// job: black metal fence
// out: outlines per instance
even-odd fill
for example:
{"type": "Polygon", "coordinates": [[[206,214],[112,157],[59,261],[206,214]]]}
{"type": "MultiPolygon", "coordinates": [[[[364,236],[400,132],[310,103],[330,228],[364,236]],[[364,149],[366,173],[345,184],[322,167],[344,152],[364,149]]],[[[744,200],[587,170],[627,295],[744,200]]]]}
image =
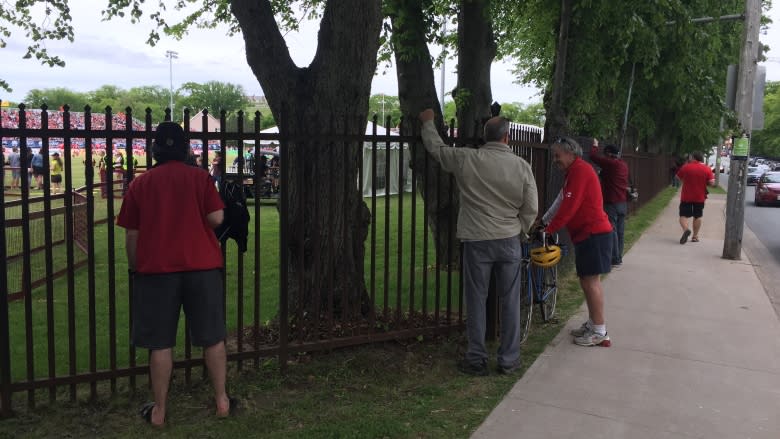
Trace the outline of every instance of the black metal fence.
{"type": "MultiPolygon", "coordinates": [[[[318,301],[319,312],[304,319],[304,307],[291,305],[288,288],[298,276],[298,285],[306,285],[305,273],[289,270],[294,257],[310,262],[343,257],[338,243],[352,231],[340,229],[339,219],[322,213],[334,207],[319,204],[316,194],[300,193],[303,183],[297,180],[297,192],[290,193],[290,153],[297,153],[293,146],[313,137],[311,133],[260,133],[260,114],[255,112],[252,132],[226,132],[226,115],[221,114],[219,131],[209,131],[207,112],[202,112],[204,132],[190,132],[187,112],[184,127],[204,169],[218,154],[223,178],[232,158],[240,165],[250,149],[262,154],[263,145],[273,142],[279,146],[279,194],[270,200],[257,198],[250,208],[248,252],[240,252],[231,241],[223,245],[227,320],[229,329],[228,359],[240,367],[259,367],[262,358],[277,357],[283,370],[289,357],[297,353],[461,330],[464,321],[458,267],[437,261],[436,241],[427,222],[430,206],[425,201],[427,191],[437,191],[438,177],[415,178],[414,172],[427,172],[428,166],[410,165],[422,147],[419,137],[376,133],[354,136],[327,134],[313,160],[322,166],[319,171],[340,176],[331,187],[316,188],[341,194],[336,199],[344,203],[363,203],[371,215],[365,241],[359,243],[365,255],[361,272],[370,310],[360,308],[332,272],[315,273],[317,292],[298,291],[299,298],[318,301]],[[307,220],[292,216],[288,206],[292,197],[311,198],[307,220]],[[358,161],[349,164],[326,160],[328,151],[349,151],[358,161]],[[327,229],[332,233],[311,235],[311,230],[327,229]],[[426,189],[419,181],[432,181],[426,189]]],[[[75,126],[67,108],[55,116],[62,123],[51,128],[48,110],[35,112],[36,126],[27,125],[27,113],[21,106],[13,126],[0,126],[0,139],[17,147],[26,158],[34,141],[44,158],[43,191],[36,191],[23,184],[18,193],[0,193],[1,212],[0,258],[21,260],[17,269],[7,264],[0,278],[0,415],[11,415],[13,394],[26,393],[29,408],[47,391],[50,402],[56,401],[58,388],[67,387],[71,400],[87,386],[91,398],[98,397],[98,382],[108,382],[112,393],[117,391],[117,381],[124,378],[131,389],[136,387],[136,376],[148,373],[147,360],[129,344],[131,279],[126,276],[123,231],[113,224],[122,199],[103,195],[108,188],[123,188],[136,173],[152,166],[150,148],[154,133],[149,110],[140,124],[129,108],[118,116],[109,108],[99,114],[100,127],[92,128],[95,119],[88,106],[75,126]],[[52,195],[49,174],[49,153],[56,148],[64,160],[63,195],[52,195]],[[124,156],[125,168],[117,173],[105,170],[99,162],[120,152],[124,156]],[[42,263],[43,281],[38,285],[34,273],[42,263]],[[13,292],[14,276],[18,276],[19,294],[13,292]],[[32,257],[36,252],[44,255],[42,262],[32,257]],[[40,232],[33,221],[43,221],[40,232]]],[[[540,193],[540,211],[559,189],[562,176],[552,171],[548,147],[530,132],[512,132],[512,149],[531,163],[540,193]]],[[[668,183],[656,175],[659,158],[637,157],[628,160],[645,202],[668,183]]],[[[175,363],[189,383],[193,369],[203,367],[203,360],[194,354],[185,328],[177,346],[175,363]]],[[[251,193],[258,194],[264,182],[257,163],[253,169],[237,165],[235,179],[251,187],[251,193]]],[[[27,181],[27,165],[20,166],[21,181],[27,181]]],[[[239,114],[239,127],[243,127],[243,114],[239,114]]]]}

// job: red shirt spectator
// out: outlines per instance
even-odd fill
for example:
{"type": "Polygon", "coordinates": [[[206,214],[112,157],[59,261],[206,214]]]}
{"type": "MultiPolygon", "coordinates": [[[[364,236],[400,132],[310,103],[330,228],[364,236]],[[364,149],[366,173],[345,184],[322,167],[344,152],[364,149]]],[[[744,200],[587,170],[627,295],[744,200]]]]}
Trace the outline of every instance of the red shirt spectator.
{"type": "Polygon", "coordinates": [[[578,157],[568,168],[565,181],[561,192],[562,200],[557,212],[550,222],[546,229],[548,233],[555,233],[563,227],[567,227],[573,243],[581,242],[593,234],[610,233],[613,229],[603,208],[603,199],[601,191],[586,191],[587,188],[599,187],[598,177],[592,166],[578,157]]]}
{"type": "Polygon", "coordinates": [[[619,157],[607,155],[603,156],[599,154],[599,149],[597,145],[593,145],[591,149],[590,160],[601,168],[601,180],[603,195],[603,201],[607,204],[623,203],[627,201],[627,194],[629,170],[627,164],[619,157]]]}
{"type": "Polygon", "coordinates": [[[711,169],[702,163],[694,159],[682,166],[677,172],[677,176],[683,183],[681,194],[681,202],[694,203],[704,203],[707,195],[706,188],[710,181],[714,181],[715,177],[711,169]]]}
{"type": "Polygon", "coordinates": [[[220,248],[215,235],[206,218],[209,213],[223,209],[224,205],[211,178],[205,170],[187,165],[178,161],[170,161],[156,167],[136,177],[131,183],[122,205],[117,222],[118,226],[134,230],[166,230],[165,234],[139,233],[137,248],[137,271],[144,274],[181,272],[221,268],[223,264],[220,248]],[[182,220],[180,212],[198,212],[202,221],[182,220]],[[194,194],[206,194],[202,199],[194,194]]]}

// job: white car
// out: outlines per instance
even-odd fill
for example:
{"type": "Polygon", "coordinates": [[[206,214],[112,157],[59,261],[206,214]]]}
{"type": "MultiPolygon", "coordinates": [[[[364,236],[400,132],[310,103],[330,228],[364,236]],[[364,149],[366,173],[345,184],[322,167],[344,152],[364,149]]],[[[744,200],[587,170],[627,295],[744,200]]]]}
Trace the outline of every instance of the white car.
{"type": "Polygon", "coordinates": [[[748,173],[746,181],[748,186],[752,185],[756,185],[758,181],[761,177],[766,171],[763,167],[753,166],[748,166],[748,173]]]}

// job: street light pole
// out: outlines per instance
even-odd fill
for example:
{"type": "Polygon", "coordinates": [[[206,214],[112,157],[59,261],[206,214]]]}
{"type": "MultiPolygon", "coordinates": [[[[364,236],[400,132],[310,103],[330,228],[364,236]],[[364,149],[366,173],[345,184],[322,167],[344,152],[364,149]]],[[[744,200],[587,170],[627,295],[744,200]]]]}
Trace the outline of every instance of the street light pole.
{"type": "Polygon", "coordinates": [[[173,119],[174,104],[173,97],[173,93],[172,70],[172,60],[178,58],[178,52],[169,50],[166,52],[166,56],[169,60],[169,67],[170,89],[170,103],[171,119],[173,119]]]}

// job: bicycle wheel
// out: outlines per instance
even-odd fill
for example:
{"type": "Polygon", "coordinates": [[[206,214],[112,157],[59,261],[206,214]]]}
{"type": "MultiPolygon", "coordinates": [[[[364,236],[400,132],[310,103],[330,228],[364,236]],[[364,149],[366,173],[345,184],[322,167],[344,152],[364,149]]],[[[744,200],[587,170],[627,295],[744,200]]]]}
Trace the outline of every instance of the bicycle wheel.
{"type": "Polygon", "coordinates": [[[523,266],[521,275],[523,276],[521,283],[521,287],[519,305],[519,341],[522,345],[527,339],[529,334],[532,317],[533,305],[533,288],[531,282],[530,270],[525,266],[523,266]]]}
{"type": "Polygon", "coordinates": [[[541,270],[539,284],[540,282],[541,296],[541,301],[540,305],[543,321],[547,322],[553,318],[555,313],[557,301],[557,266],[554,266],[541,270]]]}

